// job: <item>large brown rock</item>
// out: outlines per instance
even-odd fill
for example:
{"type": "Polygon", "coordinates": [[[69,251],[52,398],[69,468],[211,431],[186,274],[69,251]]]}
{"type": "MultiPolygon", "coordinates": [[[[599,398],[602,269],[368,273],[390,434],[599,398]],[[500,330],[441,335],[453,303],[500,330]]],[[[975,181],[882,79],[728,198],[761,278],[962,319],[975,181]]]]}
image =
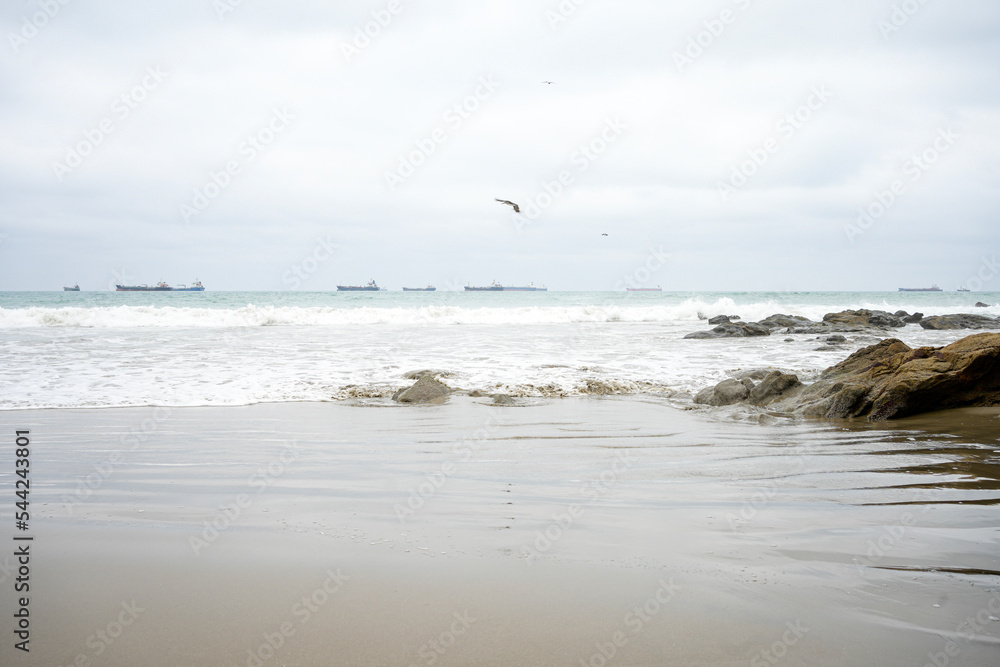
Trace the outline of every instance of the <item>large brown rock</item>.
{"type": "Polygon", "coordinates": [[[772,404],[771,409],[799,414],[836,418],[865,417],[870,421],[878,421],[943,409],[970,406],[1000,406],[1000,333],[984,333],[970,336],[944,347],[924,347],[913,349],[896,339],[889,339],[857,351],[842,362],[825,370],[818,381],[791,397],[772,404]]]}
{"type": "Polygon", "coordinates": [[[417,403],[440,402],[451,393],[451,388],[436,379],[431,375],[422,375],[415,384],[410,387],[398,390],[391,399],[400,403],[417,403]]]}

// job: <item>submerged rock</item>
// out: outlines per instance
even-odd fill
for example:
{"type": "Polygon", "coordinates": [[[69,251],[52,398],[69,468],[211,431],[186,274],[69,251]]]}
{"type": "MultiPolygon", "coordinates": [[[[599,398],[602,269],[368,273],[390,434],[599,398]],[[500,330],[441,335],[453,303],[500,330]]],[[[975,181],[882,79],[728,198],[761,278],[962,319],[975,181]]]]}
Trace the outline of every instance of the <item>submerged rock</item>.
{"type": "Polygon", "coordinates": [[[771,328],[791,328],[809,325],[816,324],[807,318],[800,316],[788,315],[779,313],[770,316],[759,321],[758,324],[771,328]]]}
{"type": "Polygon", "coordinates": [[[778,399],[797,392],[802,386],[796,375],[783,373],[779,371],[772,371],[749,392],[749,402],[755,405],[764,406],[778,399]]]}
{"type": "Polygon", "coordinates": [[[798,414],[836,418],[865,417],[870,421],[880,421],[937,410],[968,406],[1000,406],[1000,334],[986,333],[970,336],[944,347],[925,347],[913,349],[897,339],[889,339],[859,350],[840,363],[825,370],[818,381],[796,394],[771,405],[772,409],[798,414]]]}
{"type": "Polygon", "coordinates": [[[842,324],[850,326],[865,326],[879,328],[899,328],[905,325],[902,318],[884,311],[862,309],[860,310],[847,310],[836,313],[829,313],[824,316],[824,322],[835,324],[842,324]]]}
{"type": "Polygon", "coordinates": [[[694,332],[683,337],[686,339],[709,339],[735,337],[743,337],[766,336],[770,335],[770,329],[755,323],[746,323],[742,322],[736,323],[728,322],[719,325],[707,332],[694,332]]]}
{"type": "Polygon", "coordinates": [[[517,405],[516,399],[511,396],[507,394],[495,394],[491,397],[493,398],[492,405],[499,406],[508,406],[517,405]]]}
{"type": "Polygon", "coordinates": [[[747,399],[750,393],[749,389],[744,383],[734,379],[726,379],[714,386],[706,389],[700,392],[695,396],[694,401],[697,404],[702,404],[714,406],[724,406],[734,404],[747,399]]]}
{"type": "Polygon", "coordinates": [[[936,330],[979,329],[1000,329],[1000,318],[993,318],[981,315],[960,314],[927,317],[920,322],[920,326],[925,329],[936,330]]]}
{"type": "Polygon", "coordinates": [[[424,403],[442,400],[451,393],[451,388],[436,379],[432,375],[426,374],[419,378],[415,384],[410,387],[401,389],[394,393],[392,399],[400,403],[424,403]]]}
{"type": "Polygon", "coordinates": [[[980,307],[985,308],[990,307],[990,304],[987,304],[983,302],[977,302],[974,307],[980,307]]]}

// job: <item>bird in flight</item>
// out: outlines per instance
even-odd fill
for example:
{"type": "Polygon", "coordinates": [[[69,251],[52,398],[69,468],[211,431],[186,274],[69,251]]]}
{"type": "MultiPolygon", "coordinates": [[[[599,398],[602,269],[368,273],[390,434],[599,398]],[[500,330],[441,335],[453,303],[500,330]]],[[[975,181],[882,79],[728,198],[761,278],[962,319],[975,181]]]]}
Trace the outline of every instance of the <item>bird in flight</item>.
{"type": "Polygon", "coordinates": [[[556,83],[552,81],[544,81],[541,83],[546,84],[551,84],[549,85],[556,83]]]}
{"type": "Polygon", "coordinates": [[[606,233],[602,233],[603,238],[604,237],[606,237],[609,235],[606,233]]]}
{"type": "Polygon", "coordinates": [[[500,202],[500,203],[508,205],[512,207],[515,213],[520,213],[520,208],[516,203],[506,200],[496,198],[496,201],[500,202]]]}

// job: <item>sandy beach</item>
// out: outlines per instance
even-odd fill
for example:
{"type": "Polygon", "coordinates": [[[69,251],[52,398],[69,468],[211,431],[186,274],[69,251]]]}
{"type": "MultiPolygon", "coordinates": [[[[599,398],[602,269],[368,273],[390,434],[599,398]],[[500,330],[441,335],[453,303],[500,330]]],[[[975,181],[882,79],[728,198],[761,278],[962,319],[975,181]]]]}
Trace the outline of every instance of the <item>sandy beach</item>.
{"type": "MultiPolygon", "coordinates": [[[[484,399],[454,397],[442,406],[400,407],[387,402],[270,404],[217,408],[119,408],[99,410],[29,410],[3,414],[7,430],[30,429],[32,438],[31,657],[3,642],[3,664],[62,665],[845,665],[992,664],[1000,650],[997,514],[996,409],[967,409],[874,426],[756,417],[733,410],[684,410],[654,396],[537,400],[520,407],[497,408],[484,399]]],[[[5,594],[0,612],[11,620],[15,600],[5,594]]],[[[4,540],[14,533],[4,507],[4,540]]],[[[9,556],[2,576],[12,579],[9,556]]]]}

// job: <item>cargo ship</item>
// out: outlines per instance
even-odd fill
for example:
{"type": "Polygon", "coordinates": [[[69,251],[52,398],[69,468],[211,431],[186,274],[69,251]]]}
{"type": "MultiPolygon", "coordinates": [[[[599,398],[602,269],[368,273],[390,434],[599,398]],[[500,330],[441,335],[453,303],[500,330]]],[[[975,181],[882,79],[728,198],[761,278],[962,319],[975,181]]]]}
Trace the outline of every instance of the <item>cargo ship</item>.
{"type": "Polygon", "coordinates": [[[501,284],[494,280],[490,286],[480,287],[482,286],[465,286],[464,289],[466,291],[502,291],[505,289],[501,284]]]}
{"type": "Polygon", "coordinates": [[[626,292],[662,292],[662,288],[658,286],[657,287],[643,288],[626,288],[626,292]]]}
{"type": "Polygon", "coordinates": [[[935,284],[931,287],[927,288],[898,288],[898,291],[903,292],[939,292],[943,290],[935,284]]]}
{"type": "Polygon", "coordinates": [[[496,281],[494,281],[490,286],[481,287],[477,286],[466,286],[463,288],[467,291],[548,291],[546,286],[536,287],[532,285],[526,286],[504,286],[496,281]]]}
{"type": "Polygon", "coordinates": [[[435,291],[436,287],[429,285],[430,286],[419,288],[403,287],[402,290],[405,291],[435,291]]]}
{"type": "Polygon", "coordinates": [[[337,291],[380,291],[381,288],[378,287],[374,280],[371,280],[367,285],[361,286],[350,286],[352,285],[345,286],[341,285],[337,285],[337,291]]]}
{"type": "Polygon", "coordinates": [[[76,292],[80,291],[80,288],[78,284],[77,284],[72,287],[68,287],[64,286],[63,289],[65,291],[69,291],[76,292]]]}
{"type": "Polygon", "coordinates": [[[150,291],[204,291],[205,289],[200,281],[196,281],[189,287],[182,285],[177,287],[173,287],[162,281],[151,287],[145,284],[132,286],[116,284],[116,291],[139,291],[143,292],[150,291]]]}

